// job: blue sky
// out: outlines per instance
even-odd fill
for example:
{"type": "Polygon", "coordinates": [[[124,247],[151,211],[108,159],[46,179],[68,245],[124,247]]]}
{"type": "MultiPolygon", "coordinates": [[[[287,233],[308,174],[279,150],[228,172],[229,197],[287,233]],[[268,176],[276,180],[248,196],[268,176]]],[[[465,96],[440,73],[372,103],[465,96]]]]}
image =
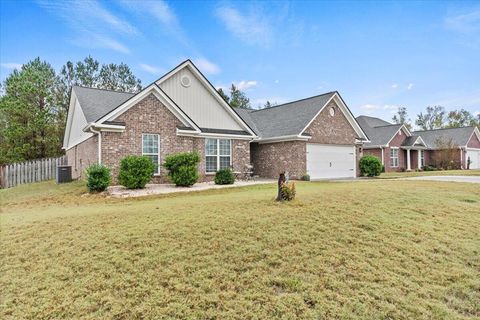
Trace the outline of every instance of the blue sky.
{"type": "Polygon", "coordinates": [[[67,60],[78,61],[90,54],[102,62],[126,62],[144,84],[148,84],[186,58],[191,58],[214,85],[225,87],[234,82],[246,91],[254,107],[268,100],[281,103],[335,90],[339,91],[355,115],[366,114],[382,117],[389,120],[398,106],[406,106],[411,118],[429,105],[442,105],[447,109],[464,108],[474,113],[480,112],[480,2],[403,1],[367,2],[356,1],[348,2],[232,2],[114,1],[83,1],[73,2],[40,0],[36,1],[0,1],[0,76],[2,81],[13,68],[38,56],[52,64],[58,70],[67,60]]]}

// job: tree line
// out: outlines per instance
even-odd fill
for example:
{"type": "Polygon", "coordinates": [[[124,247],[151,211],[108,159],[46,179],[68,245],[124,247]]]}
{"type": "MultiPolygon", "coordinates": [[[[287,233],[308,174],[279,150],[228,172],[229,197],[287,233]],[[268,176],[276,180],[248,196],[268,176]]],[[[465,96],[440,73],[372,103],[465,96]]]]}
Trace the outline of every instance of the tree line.
{"type": "MultiPolygon", "coordinates": [[[[419,113],[414,120],[414,124],[421,130],[430,130],[446,128],[454,128],[470,126],[476,126],[480,128],[480,113],[475,116],[470,112],[462,108],[457,110],[447,111],[441,106],[428,106],[425,111],[419,113]]],[[[399,107],[396,113],[392,118],[392,121],[397,124],[404,124],[410,131],[413,125],[412,121],[409,117],[406,107],[399,107]]]]}
{"type": "Polygon", "coordinates": [[[6,78],[1,87],[2,94],[0,98],[0,164],[30,160],[49,157],[56,157],[65,153],[62,149],[64,132],[69,105],[71,87],[75,85],[104,89],[132,92],[139,92],[142,88],[141,81],[134,75],[129,66],[123,63],[117,64],[103,64],[88,55],[84,60],[76,62],[68,61],[62,66],[58,72],[47,62],[37,58],[23,65],[19,70],[15,70],[6,78]]]}

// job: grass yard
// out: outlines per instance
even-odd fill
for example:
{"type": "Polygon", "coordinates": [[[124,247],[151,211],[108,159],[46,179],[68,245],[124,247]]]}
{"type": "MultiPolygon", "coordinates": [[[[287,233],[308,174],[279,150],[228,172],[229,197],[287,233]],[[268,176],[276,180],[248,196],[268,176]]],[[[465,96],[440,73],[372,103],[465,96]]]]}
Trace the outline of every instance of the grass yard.
{"type": "Polygon", "coordinates": [[[362,182],[329,182],[297,183],[297,199],[291,203],[274,203],[275,185],[269,185],[132,199],[109,199],[98,196],[82,196],[85,187],[80,183],[58,186],[51,182],[0,190],[1,253],[1,319],[273,319],[479,319],[480,312],[480,187],[472,184],[421,181],[375,180],[362,182]]]}
{"type": "Polygon", "coordinates": [[[383,173],[377,178],[382,178],[386,179],[397,178],[413,177],[422,176],[480,176],[480,170],[442,170],[440,171],[423,171],[415,172],[417,171],[405,172],[391,172],[383,173]]]}

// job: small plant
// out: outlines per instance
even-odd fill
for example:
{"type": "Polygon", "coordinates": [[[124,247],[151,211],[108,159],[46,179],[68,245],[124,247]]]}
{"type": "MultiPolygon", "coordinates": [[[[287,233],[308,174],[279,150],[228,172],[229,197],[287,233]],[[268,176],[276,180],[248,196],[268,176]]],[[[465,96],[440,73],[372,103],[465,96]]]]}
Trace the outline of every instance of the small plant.
{"type": "Polygon", "coordinates": [[[128,156],[122,159],[120,165],[120,170],[118,178],[120,184],[124,186],[129,189],[140,189],[144,188],[146,184],[150,181],[155,171],[155,165],[149,157],[143,156],[135,156],[131,155],[133,156],[128,156]]]}
{"type": "Polygon", "coordinates": [[[216,172],[214,180],[215,184],[220,185],[224,185],[233,184],[235,180],[235,176],[231,170],[232,169],[226,168],[224,169],[222,169],[216,172]]]}
{"type": "Polygon", "coordinates": [[[294,199],[296,195],[296,190],[295,183],[293,182],[284,182],[280,187],[280,192],[282,200],[290,201],[294,199]]]}
{"type": "Polygon", "coordinates": [[[196,183],[199,177],[197,167],[200,161],[200,155],[196,152],[186,152],[174,154],[167,156],[163,165],[168,171],[168,175],[173,183],[178,186],[191,186],[196,183]]]}
{"type": "Polygon", "coordinates": [[[110,185],[111,181],[111,173],[109,168],[103,165],[95,164],[90,166],[86,169],[87,183],[87,188],[91,193],[104,191],[110,185]]]}
{"type": "Polygon", "coordinates": [[[308,174],[304,174],[301,179],[301,180],[306,181],[310,181],[310,175],[308,174]]]}
{"type": "Polygon", "coordinates": [[[361,175],[364,176],[372,177],[379,176],[382,170],[382,165],[380,161],[377,157],[370,155],[364,155],[360,160],[359,166],[360,168],[361,175]]]}

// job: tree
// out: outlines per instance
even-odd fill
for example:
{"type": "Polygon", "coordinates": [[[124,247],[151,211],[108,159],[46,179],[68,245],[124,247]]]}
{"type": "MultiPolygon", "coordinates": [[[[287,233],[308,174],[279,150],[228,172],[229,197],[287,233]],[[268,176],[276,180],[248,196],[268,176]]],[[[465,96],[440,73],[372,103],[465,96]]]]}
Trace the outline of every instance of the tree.
{"type": "Polygon", "coordinates": [[[416,118],[415,124],[424,130],[430,130],[442,128],[444,127],[445,109],[441,106],[433,106],[435,107],[428,106],[425,113],[421,113],[417,115],[417,120],[416,118]]]}
{"type": "Polygon", "coordinates": [[[228,103],[229,103],[230,99],[230,97],[224,92],[222,88],[218,88],[217,91],[222,98],[228,103]]]}
{"type": "Polygon", "coordinates": [[[452,139],[440,138],[435,139],[435,145],[436,149],[432,157],[434,162],[435,166],[439,168],[448,170],[455,169],[461,169],[461,163],[459,162],[457,157],[458,153],[458,146],[454,143],[452,139]]]}
{"type": "Polygon", "coordinates": [[[473,115],[468,111],[464,109],[459,109],[461,110],[454,110],[449,112],[447,116],[447,120],[448,122],[446,126],[446,127],[453,128],[458,127],[473,126],[478,125],[477,121],[473,115]]]}
{"type": "Polygon", "coordinates": [[[233,84],[232,83],[230,90],[230,105],[233,107],[241,108],[250,109],[250,101],[246,94],[240,90],[233,84]]]}
{"type": "Polygon", "coordinates": [[[56,77],[54,69],[46,62],[37,58],[25,64],[20,70],[14,70],[4,81],[5,94],[0,99],[0,134],[1,138],[0,151],[0,164],[48,157],[57,156],[62,153],[59,133],[61,125],[58,120],[59,109],[54,99],[56,77]]]}
{"type": "Polygon", "coordinates": [[[408,117],[406,107],[399,107],[396,114],[393,116],[392,121],[397,124],[402,124],[406,126],[408,130],[411,130],[412,126],[411,124],[411,120],[408,117]]]}

